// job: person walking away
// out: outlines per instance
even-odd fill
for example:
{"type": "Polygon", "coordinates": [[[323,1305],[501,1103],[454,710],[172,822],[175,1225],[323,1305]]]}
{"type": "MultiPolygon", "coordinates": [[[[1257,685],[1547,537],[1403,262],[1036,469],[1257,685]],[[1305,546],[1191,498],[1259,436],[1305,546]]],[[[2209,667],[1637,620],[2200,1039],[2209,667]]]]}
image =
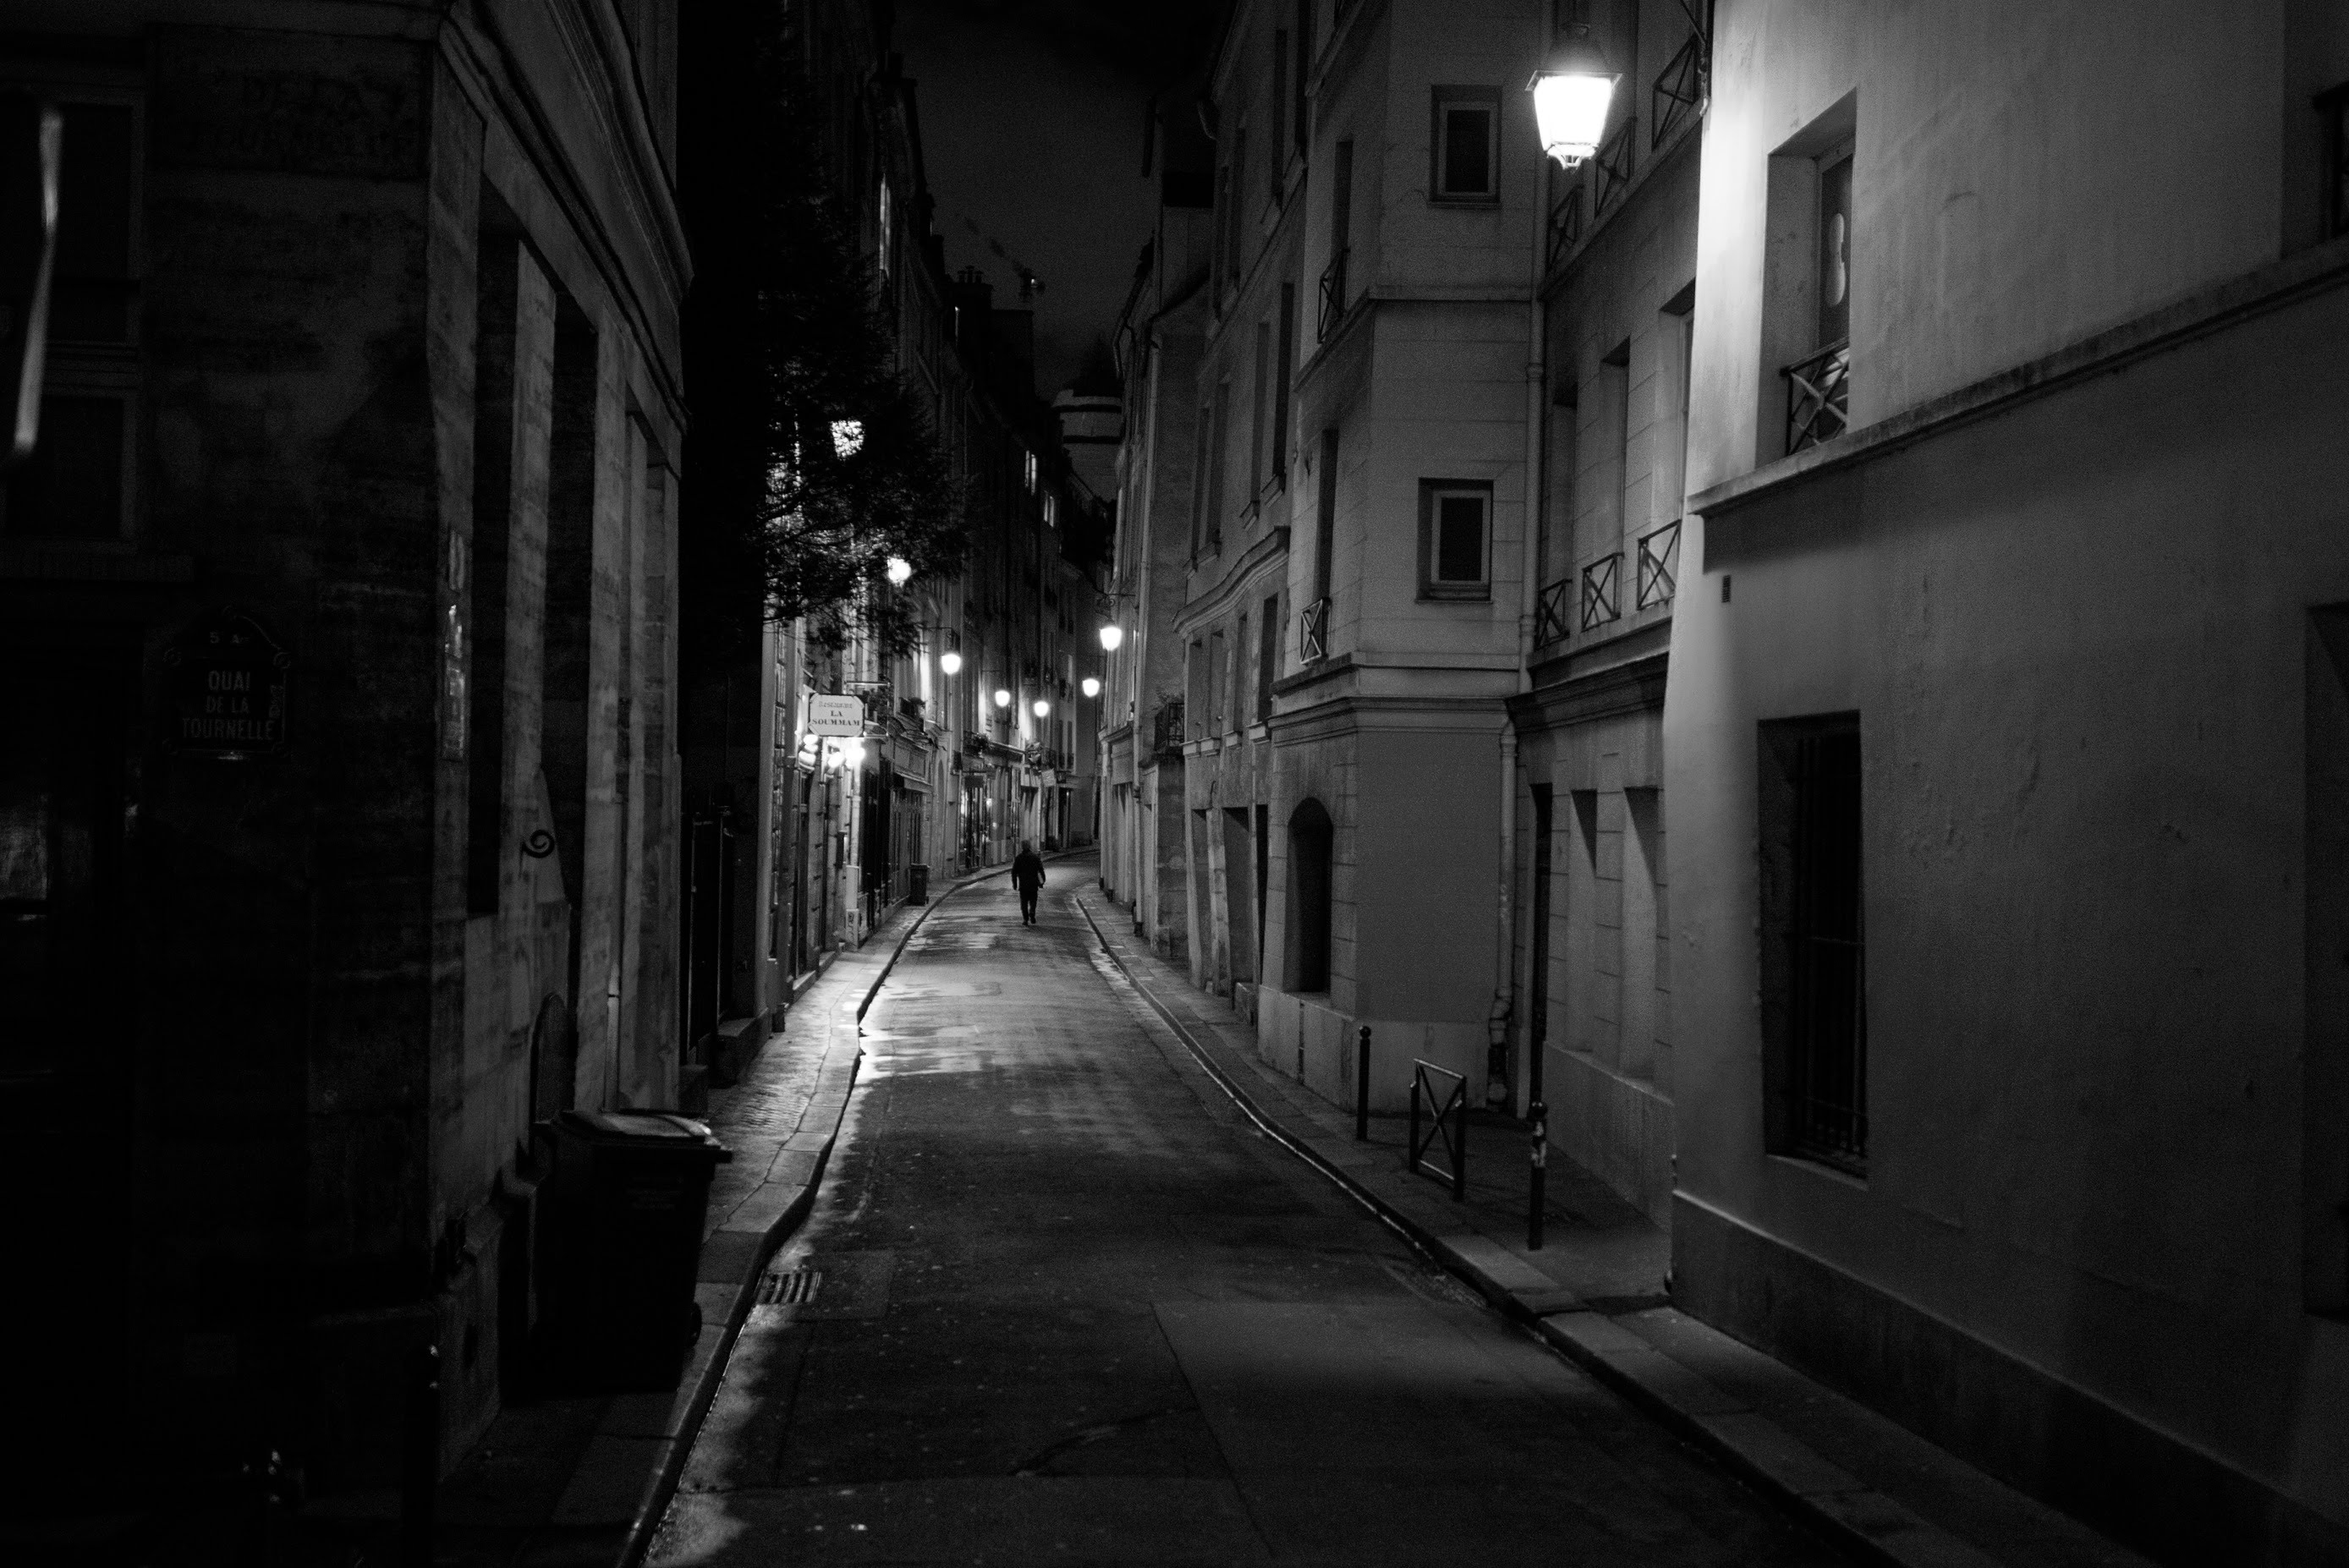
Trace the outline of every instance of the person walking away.
{"type": "Polygon", "coordinates": [[[1023,924],[1035,925],[1039,892],[1046,879],[1043,863],[1033,849],[1031,841],[1023,840],[1011,871],[1011,879],[1019,893],[1023,924]]]}

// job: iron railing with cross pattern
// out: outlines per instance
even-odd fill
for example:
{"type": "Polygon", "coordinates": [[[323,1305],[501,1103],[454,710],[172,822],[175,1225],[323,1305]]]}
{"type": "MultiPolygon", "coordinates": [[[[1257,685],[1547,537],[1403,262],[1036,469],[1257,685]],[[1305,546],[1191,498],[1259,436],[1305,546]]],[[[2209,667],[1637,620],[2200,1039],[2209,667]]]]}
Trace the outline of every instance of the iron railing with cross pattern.
{"type": "Polygon", "coordinates": [[[1633,154],[1636,116],[1627,118],[1618,130],[1601,145],[1592,161],[1595,170],[1596,188],[1592,209],[1593,219],[1605,213],[1610,203],[1628,188],[1633,170],[1633,154]]]}
{"type": "Polygon", "coordinates": [[[1669,137],[1689,116],[1702,109],[1706,91],[1704,56],[1700,35],[1692,34],[1656,78],[1651,92],[1652,147],[1661,147],[1669,137]]]}
{"type": "Polygon", "coordinates": [[[1581,631],[1588,633],[1619,617],[1619,566],[1621,556],[1618,551],[1585,565],[1582,571],[1579,622],[1581,631]]]}
{"type": "Polygon", "coordinates": [[[1346,280],[1349,248],[1341,248],[1334,254],[1319,280],[1319,308],[1317,341],[1326,341],[1333,333],[1343,317],[1346,305],[1346,280]]]}
{"type": "Polygon", "coordinates": [[[1535,644],[1538,648],[1566,641],[1570,633],[1567,621],[1569,599],[1575,585],[1575,579],[1570,575],[1549,583],[1542,589],[1537,600],[1535,644]]]}
{"type": "Polygon", "coordinates": [[[1584,184],[1578,177],[1561,194],[1552,208],[1548,222],[1547,266],[1554,270],[1580,240],[1584,226],[1584,184]]]}
{"type": "Polygon", "coordinates": [[[1330,622],[1332,601],[1324,596],[1306,606],[1300,618],[1300,655],[1302,662],[1309,664],[1328,656],[1330,622]]]}
{"type": "Polygon", "coordinates": [[[1675,520],[1639,538],[1635,586],[1635,608],[1642,610],[1671,602],[1676,590],[1681,521],[1675,520]]]}
{"type": "Polygon", "coordinates": [[[1841,435],[1847,427],[1849,341],[1844,338],[1782,368],[1786,386],[1785,450],[1789,455],[1841,435]]]}

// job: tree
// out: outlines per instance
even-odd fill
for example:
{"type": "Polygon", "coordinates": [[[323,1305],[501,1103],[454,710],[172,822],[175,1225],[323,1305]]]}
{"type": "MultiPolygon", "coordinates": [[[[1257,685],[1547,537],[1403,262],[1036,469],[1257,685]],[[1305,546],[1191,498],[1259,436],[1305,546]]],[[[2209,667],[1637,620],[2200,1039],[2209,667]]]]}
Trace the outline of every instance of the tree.
{"type": "Polygon", "coordinates": [[[812,92],[779,23],[763,25],[750,66],[756,102],[744,119],[758,153],[737,160],[742,211],[724,237],[750,253],[728,259],[749,318],[726,323],[744,364],[721,384],[751,407],[729,410],[738,461],[718,508],[704,508],[696,566],[733,585],[755,576],[769,623],[807,618],[811,638],[836,650],[859,635],[892,655],[912,651],[921,629],[911,598],[882,588],[887,562],[902,558],[917,576],[945,576],[959,569],[967,548],[962,500],[925,411],[893,366],[892,332],[881,311],[874,268],[862,254],[820,150],[823,142],[812,92]]]}

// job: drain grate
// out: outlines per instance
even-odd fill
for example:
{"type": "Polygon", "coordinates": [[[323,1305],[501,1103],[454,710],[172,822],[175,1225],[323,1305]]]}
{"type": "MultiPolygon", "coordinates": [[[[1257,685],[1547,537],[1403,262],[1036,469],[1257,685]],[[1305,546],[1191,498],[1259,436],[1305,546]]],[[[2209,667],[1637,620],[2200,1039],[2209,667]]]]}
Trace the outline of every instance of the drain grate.
{"type": "Polygon", "coordinates": [[[756,1298],[757,1305],[805,1305],[814,1299],[821,1286],[823,1276],[818,1271],[802,1268],[787,1271],[770,1271],[761,1278],[756,1298]]]}

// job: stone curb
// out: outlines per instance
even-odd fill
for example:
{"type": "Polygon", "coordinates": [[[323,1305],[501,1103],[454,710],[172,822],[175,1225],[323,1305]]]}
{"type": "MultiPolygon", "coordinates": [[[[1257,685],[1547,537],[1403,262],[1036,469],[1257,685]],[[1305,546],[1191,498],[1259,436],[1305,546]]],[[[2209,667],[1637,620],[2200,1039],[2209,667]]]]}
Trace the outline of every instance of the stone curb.
{"type": "Polygon", "coordinates": [[[720,1276],[697,1280],[697,1295],[707,1323],[676,1392],[616,1398],[554,1514],[557,1524],[627,1489],[630,1475],[642,1476],[615,1568],[636,1568],[647,1552],[679,1482],[688,1458],[722,1379],[729,1356],[755,1300],[759,1279],[767,1264],[810,1212],[854,1086],[862,1053],[855,1044],[858,1026],[917,929],[948,896],[1009,868],[968,875],[936,892],[900,934],[845,1020],[837,1004],[829,1021],[818,1086],[802,1113],[801,1127],[818,1117],[822,1141],[813,1149],[789,1147],[808,1134],[796,1133],[775,1157],[768,1178],[704,1239],[700,1274],[720,1276]],[[646,1430],[648,1406],[665,1399],[667,1410],[657,1430],[646,1430]],[[848,1050],[846,1068],[834,1069],[833,1056],[844,1044],[848,1050]]]}
{"type": "MultiPolygon", "coordinates": [[[[2001,1568],[1997,1560],[1924,1519],[1893,1498],[1868,1488],[1741,1398],[1723,1391],[1640,1335],[1578,1302],[1501,1244],[1477,1233],[1436,1233],[1371,1189],[1319,1145],[1319,1136],[1293,1130],[1257,1102],[1112,945],[1081,892],[1074,901],[1113,963],[1206,1072],[1257,1127],[1310,1165],[1513,1321],[1833,1541],[1871,1561],[1910,1568],[2001,1568]]],[[[1682,1330],[1716,1334],[1675,1313],[1682,1330]]]]}

